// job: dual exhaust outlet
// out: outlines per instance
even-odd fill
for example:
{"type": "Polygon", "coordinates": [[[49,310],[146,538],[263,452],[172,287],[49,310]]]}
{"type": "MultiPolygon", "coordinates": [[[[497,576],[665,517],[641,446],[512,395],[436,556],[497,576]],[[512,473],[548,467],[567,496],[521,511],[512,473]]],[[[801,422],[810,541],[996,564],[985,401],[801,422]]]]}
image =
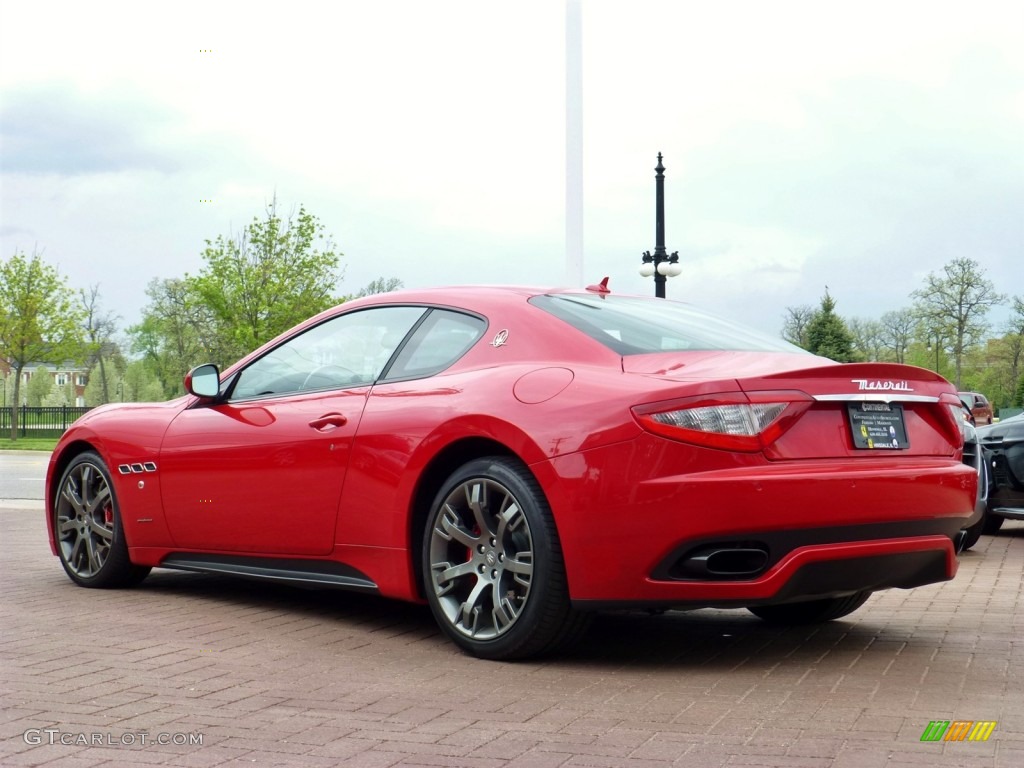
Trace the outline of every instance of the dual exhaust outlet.
{"type": "Polygon", "coordinates": [[[757,544],[740,546],[720,545],[710,545],[694,551],[678,561],[674,570],[677,578],[704,580],[715,580],[753,578],[764,572],[769,564],[769,554],[767,546],[757,544]]]}

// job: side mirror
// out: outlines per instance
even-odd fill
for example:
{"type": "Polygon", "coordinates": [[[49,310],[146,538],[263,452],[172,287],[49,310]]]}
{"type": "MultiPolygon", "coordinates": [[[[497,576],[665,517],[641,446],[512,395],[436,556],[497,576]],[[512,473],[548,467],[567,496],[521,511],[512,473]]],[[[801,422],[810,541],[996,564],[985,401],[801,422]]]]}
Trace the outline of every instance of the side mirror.
{"type": "Polygon", "coordinates": [[[218,397],[220,388],[219,371],[215,364],[205,364],[192,369],[185,377],[184,385],[187,392],[197,397],[208,398],[218,397]]]}

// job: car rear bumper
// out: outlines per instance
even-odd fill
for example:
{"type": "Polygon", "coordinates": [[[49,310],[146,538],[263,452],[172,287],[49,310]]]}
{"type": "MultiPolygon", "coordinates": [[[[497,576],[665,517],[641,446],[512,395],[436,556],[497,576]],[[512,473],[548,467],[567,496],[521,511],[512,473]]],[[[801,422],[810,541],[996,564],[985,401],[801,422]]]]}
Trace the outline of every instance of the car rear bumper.
{"type": "Polygon", "coordinates": [[[733,581],[667,580],[646,579],[642,596],[628,599],[574,599],[574,605],[583,609],[594,609],[643,606],[676,607],[738,607],[841,596],[865,590],[872,591],[891,588],[909,588],[952,579],[958,567],[953,541],[945,535],[799,548],[791,552],[759,578],[733,581]]]}
{"type": "Polygon", "coordinates": [[[977,471],[952,458],[837,460],[774,462],[714,450],[719,467],[681,473],[676,467],[710,464],[672,455],[677,449],[646,437],[582,454],[560,457],[535,467],[555,514],[573,601],[579,605],[733,606],[780,602],[896,587],[908,588],[950,579],[956,574],[956,539],[975,511],[977,471]]]}

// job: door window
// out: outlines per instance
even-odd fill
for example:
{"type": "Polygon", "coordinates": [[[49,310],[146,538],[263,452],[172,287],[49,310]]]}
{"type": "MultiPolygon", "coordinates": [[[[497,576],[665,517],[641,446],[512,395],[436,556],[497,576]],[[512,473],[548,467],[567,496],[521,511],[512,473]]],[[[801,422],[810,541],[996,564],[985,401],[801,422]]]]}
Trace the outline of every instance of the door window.
{"type": "Polygon", "coordinates": [[[238,376],[229,397],[234,400],[319,390],[340,389],[372,384],[379,376],[401,342],[426,310],[422,307],[377,307],[343,314],[328,320],[286,341],[246,367],[238,376]]]}

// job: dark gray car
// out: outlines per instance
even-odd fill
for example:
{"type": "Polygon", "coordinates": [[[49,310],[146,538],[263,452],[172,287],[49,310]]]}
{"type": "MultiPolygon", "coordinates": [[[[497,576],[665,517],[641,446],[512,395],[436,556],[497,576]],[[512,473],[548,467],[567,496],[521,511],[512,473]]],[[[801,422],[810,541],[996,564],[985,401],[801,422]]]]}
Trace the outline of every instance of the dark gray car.
{"type": "Polygon", "coordinates": [[[974,513],[962,531],[960,550],[969,550],[978,542],[982,534],[987,532],[986,526],[989,516],[987,510],[990,473],[988,462],[983,450],[980,446],[978,432],[969,418],[969,411],[965,411],[965,418],[963,426],[964,440],[963,462],[978,472],[978,488],[974,513]]]}
{"type": "Polygon", "coordinates": [[[990,425],[977,428],[978,438],[989,465],[991,482],[984,528],[985,533],[996,533],[1005,519],[1024,520],[1024,413],[990,425]]]}

